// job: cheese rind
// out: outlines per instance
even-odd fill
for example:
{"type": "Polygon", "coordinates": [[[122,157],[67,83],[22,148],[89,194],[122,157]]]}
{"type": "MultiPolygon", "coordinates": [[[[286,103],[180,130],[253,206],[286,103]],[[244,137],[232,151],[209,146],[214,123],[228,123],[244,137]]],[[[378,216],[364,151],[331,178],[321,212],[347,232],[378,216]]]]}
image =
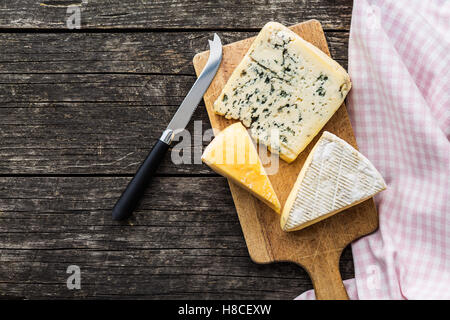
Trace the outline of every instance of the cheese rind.
{"type": "Polygon", "coordinates": [[[358,151],[346,142],[333,134],[325,131],[310,153],[284,206],[281,221],[281,226],[284,231],[292,231],[299,230],[368,199],[377,193],[385,189],[386,185],[381,175],[375,168],[371,162],[358,151]]]}
{"type": "Polygon", "coordinates": [[[351,86],[349,76],[342,67],[319,49],[309,43],[287,28],[278,23],[272,22],[265,25],[254,41],[241,62],[236,68],[213,106],[215,112],[228,118],[241,120],[245,126],[250,127],[252,138],[268,146],[271,151],[279,153],[281,158],[288,162],[295,160],[298,155],[309,143],[331,117],[342,103],[351,86]],[[276,143],[271,137],[278,137],[276,143]]]}
{"type": "Polygon", "coordinates": [[[281,206],[271,183],[258,156],[257,151],[252,141],[250,136],[244,126],[239,122],[226,128],[217,135],[205,150],[202,156],[202,161],[218,173],[230,179],[237,184],[251,193],[279,214],[281,210],[281,206]]]}

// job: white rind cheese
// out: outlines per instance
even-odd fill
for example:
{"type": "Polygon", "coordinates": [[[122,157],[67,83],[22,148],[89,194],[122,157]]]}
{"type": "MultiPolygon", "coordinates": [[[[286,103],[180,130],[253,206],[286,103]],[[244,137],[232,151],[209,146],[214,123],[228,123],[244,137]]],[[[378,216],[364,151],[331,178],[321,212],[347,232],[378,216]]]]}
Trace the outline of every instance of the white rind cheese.
{"type": "Polygon", "coordinates": [[[312,224],[368,199],[377,193],[385,189],[386,185],[381,175],[367,158],[346,142],[333,134],[325,131],[309,155],[286,202],[282,213],[281,226],[284,231],[293,231],[302,229],[312,224]]]}
{"type": "Polygon", "coordinates": [[[268,146],[271,151],[279,153],[281,158],[288,162],[293,161],[321,129],[343,102],[351,86],[349,76],[342,67],[319,49],[309,43],[287,28],[278,23],[272,22],[266,24],[254,41],[242,61],[236,68],[213,106],[215,112],[228,118],[241,120],[245,126],[250,127],[252,138],[268,146]]]}

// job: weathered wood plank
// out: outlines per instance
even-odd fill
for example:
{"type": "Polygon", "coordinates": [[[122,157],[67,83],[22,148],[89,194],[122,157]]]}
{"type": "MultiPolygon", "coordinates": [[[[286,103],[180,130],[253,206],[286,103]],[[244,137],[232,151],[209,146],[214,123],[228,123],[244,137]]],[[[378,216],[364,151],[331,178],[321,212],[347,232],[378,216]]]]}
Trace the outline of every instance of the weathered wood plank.
{"type": "Polygon", "coordinates": [[[207,29],[261,28],[264,23],[273,20],[289,25],[310,19],[317,19],[322,22],[325,29],[349,29],[352,4],[351,0],[264,0],[250,1],[232,0],[224,1],[200,0],[148,1],[134,0],[130,1],[112,0],[105,1],[97,0],[63,0],[51,1],[43,0],[38,1],[18,0],[3,3],[0,8],[0,28],[18,28],[67,29],[67,19],[74,13],[67,11],[68,6],[79,4],[81,28],[97,29],[116,28],[177,29],[182,28],[207,29]]]}
{"type": "MultiPolygon", "coordinates": [[[[0,53],[0,73],[145,73],[184,74],[195,75],[192,65],[192,59],[195,54],[207,49],[208,43],[207,39],[212,37],[213,32],[198,32],[160,32],[138,33],[13,33],[0,34],[0,42],[2,46],[0,53]]],[[[348,32],[326,32],[333,57],[346,67],[347,61],[348,32]]],[[[258,32],[218,32],[224,44],[230,43],[256,35],[258,32]]]]}
{"type": "MultiPolygon", "coordinates": [[[[129,178],[107,177],[4,178],[0,179],[0,297],[44,298],[87,297],[93,298],[114,297],[158,298],[220,298],[224,299],[257,298],[290,299],[312,286],[308,276],[299,266],[289,264],[255,265],[249,258],[238,220],[225,179],[218,177],[160,177],[154,181],[132,219],[121,223],[111,221],[110,210],[129,178]],[[68,291],[65,285],[67,266],[77,264],[82,271],[82,290],[68,291]]],[[[346,250],[341,260],[341,270],[345,279],[353,276],[351,251],[346,250]]]]}
{"type": "MultiPolygon", "coordinates": [[[[195,80],[193,76],[146,75],[116,74],[69,74],[0,74],[0,111],[2,139],[0,141],[0,174],[134,174],[154,143],[158,139],[195,80]]],[[[188,165],[178,165],[173,163],[169,152],[158,173],[214,174],[206,166],[202,166],[200,161],[189,161],[188,165]]],[[[203,130],[194,131],[194,122],[190,123],[188,129],[193,139],[201,136],[209,127],[204,108],[200,107],[194,116],[203,130]]],[[[195,148],[192,144],[192,157],[201,155],[201,144],[195,148]]]]}
{"type": "Polygon", "coordinates": [[[159,105],[172,106],[180,104],[195,80],[194,76],[126,74],[73,74],[66,73],[62,74],[0,74],[0,99],[1,103],[16,102],[136,102],[151,106],[159,105]]]}
{"type": "MultiPolygon", "coordinates": [[[[15,103],[3,103],[0,107],[1,124],[0,129],[0,174],[6,175],[21,174],[134,174],[152,146],[160,136],[178,107],[176,106],[150,106],[135,102],[125,103],[108,102],[104,103],[15,103]]],[[[185,153],[192,157],[182,164],[172,161],[172,151],[174,155],[180,155],[178,142],[176,141],[158,170],[158,174],[201,174],[216,175],[206,165],[202,165],[200,158],[203,148],[212,139],[206,135],[210,126],[204,107],[200,106],[193,115],[193,119],[187,128],[191,136],[190,147],[185,149],[185,153]]]]}

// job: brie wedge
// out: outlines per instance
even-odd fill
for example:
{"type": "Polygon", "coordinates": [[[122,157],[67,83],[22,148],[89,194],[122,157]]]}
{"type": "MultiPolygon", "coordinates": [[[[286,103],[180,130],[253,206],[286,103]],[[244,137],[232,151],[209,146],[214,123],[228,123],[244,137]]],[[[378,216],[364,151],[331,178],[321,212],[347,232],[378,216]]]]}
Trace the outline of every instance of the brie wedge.
{"type": "Polygon", "coordinates": [[[371,162],[358,151],[346,142],[333,134],[325,131],[312,150],[304,164],[283,209],[281,221],[281,228],[285,231],[294,231],[299,230],[364,201],[387,187],[381,175],[375,168],[371,162]]]}

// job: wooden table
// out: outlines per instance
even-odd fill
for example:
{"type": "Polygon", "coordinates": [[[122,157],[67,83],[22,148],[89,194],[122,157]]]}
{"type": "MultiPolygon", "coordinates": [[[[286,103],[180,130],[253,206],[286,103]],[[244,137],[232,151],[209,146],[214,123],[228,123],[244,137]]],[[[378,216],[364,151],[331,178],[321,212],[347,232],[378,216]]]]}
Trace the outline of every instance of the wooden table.
{"type": "MultiPolygon", "coordinates": [[[[292,264],[256,265],[250,260],[226,180],[200,164],[175,165],[168,154],[134,216],[124,223],[111,221],[111,208],[195,80],[192,59],[196,53],[207,49],[207,39],[216,31],[225,44],[254,35],[266,22],[273,20],[289,25],[313,18],[322,22],[334,58],[347,68],[347,50],[352,4],[351,0],[263,1],[215,1],[193,0],[151,1],[95,0],[71,1],[18,0],[0,3],[0,298],[104,298],[187,299],[238,299],[242,298],[289,299],[312,287],[309,277],[300,267],[292,264]],[[66,285],[69,265],[79,266],[81,273],[81,289],[69,290],[66,285]],[[67,18],[80,12],[81,29],[67,29],[67,18]],[[81,3],[75,8],[67,8],[70,3],[81,3]]],[[[353,278],[352,251],[347,247],[341,259],[342,279],[353,278]]],[[[192,118],[205,130],[210,128],[203,102],[192,118]]],[[[192,122],[188,128],[194,139],[200,137],[192,122]]]]}

